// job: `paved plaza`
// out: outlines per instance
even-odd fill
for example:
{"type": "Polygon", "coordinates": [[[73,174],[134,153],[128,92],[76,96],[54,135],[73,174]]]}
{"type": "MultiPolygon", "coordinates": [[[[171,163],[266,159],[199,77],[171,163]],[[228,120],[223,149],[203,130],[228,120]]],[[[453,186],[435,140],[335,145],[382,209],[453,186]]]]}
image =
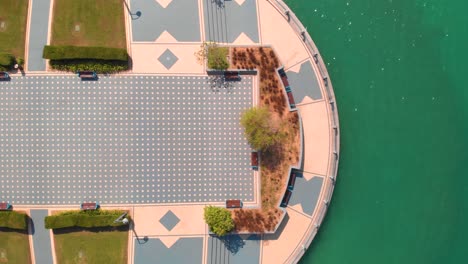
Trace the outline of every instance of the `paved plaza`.
{"type": "Polygon", "coordinates": [[[9,82],[0,82],[0,185],[9,187],[1,192],[0,199],[17,204],[77,204],[84,201],[97,201],[108,204],[118,204],[220,202],[230,198],[252,201],[254,196],[254,179],[249,160],[251,149],[246,140],[239,122],[241,112],[252,106],[252,77],[246,77],[228,89],[212,90],[209,77],[140,76],[124,77],[101,77],[99,81],[81,81],[75,76],[31,76],[16,78],[9,82]]]}

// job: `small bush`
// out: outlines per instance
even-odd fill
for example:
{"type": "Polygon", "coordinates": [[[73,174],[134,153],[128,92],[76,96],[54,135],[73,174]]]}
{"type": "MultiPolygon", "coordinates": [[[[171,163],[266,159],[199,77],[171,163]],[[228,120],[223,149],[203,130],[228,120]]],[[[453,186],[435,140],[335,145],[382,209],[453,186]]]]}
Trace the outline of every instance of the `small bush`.
{"type": "MultiPolygon", "coordinates": [[[[125,211],[115,210],[94,210],[84,211],[80,211],[68,211],[55,215],[45,217],[45,228],[50,229],[55,229],[73,227],[91,228],[98,227],[121,226],[125,224],[121,223],[113,223],[125,211]]],[[[128,220],[129,218],[131,217],[127,216],[128,220]]]]}
{"type": "Polygon", "coordinates": [[[12,54],[8,53],[1,53],[0,51],[0,70],[4,71],[9,70],[12,68],[15,62],[15,58],[12,54]]]}
{"type": "Polygon", "coordinates": [[[208,66],[210,69],[223,70],[227,69],[229,67],[229,63],[227,59],[227,56],[230,50],[226,47],[219,47],[213,44],[208,46],[208,66]]]}
{"type": "Polygon", "coordinates": [[[110,60],[128,61],[128,55],[125,49],[102,47],[90,47],[68,46],[45,46],[43,52],[43,58],[53,60],[59,60],[82,59],[110,60]]]}
{"type": "Polygon", "coordinates": [[[114,73],[124,71],[129,69],[127,61],[109,60],[93,60],[77,59],[75,60],[50,60],[50,66],[54,69],[61,71],[77,72],[78,71],[94,71],[98,73],[114,73]]]}
{"type": "Polygon", "coordinates": [[[27,219],[28,219],[26,214],[14,211],[0,211],[0,227],[4,227],[12,229],[25,230],[27,230],[27,219]]]}
{"type": "Polygon", "coordinates": [[[212,206],[208,206],[204,208],[204,218],[209,227],[212,232],[219,236],[224,236],[229,232],[234,229],[234,222],[230,211],[224,208],[212,206]]]}

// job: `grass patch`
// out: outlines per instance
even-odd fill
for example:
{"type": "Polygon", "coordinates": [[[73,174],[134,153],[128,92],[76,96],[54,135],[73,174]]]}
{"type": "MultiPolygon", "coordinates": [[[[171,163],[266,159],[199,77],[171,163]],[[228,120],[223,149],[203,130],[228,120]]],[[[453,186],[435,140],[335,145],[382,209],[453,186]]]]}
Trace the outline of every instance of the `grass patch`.
{"type": "Polygon", "coordinates": [[[105,263],[122,264],[127,263],[127,254],[128,232],[124,231],[117,231],[95,232],[88,230],[83,230],[78,232],[58,233],[54,234],[57,263],[65,264],[88,263],[105,263]]]}
{"type": "Polygon", "coordinates": [[[25,38],[26,27],[28,6],[28,0],[2,0],[0,10],[0,52],[5,52],[13,54],[15,57],[19,57],[24,58],[25,38]]]}
{"type": "Polygon", "coordinates": [[[54,4],[51,45],[58,45],[87,46],[96,46],[120,48],[126,49],[126,38],[124,16],[124,8],[122,0],[81,0],[77,1],[63,0],[55,0],[54,4]]]}
{"type": "Polygon", "coordinates": [[[17,232],[12,230],[1,228],[0,231],[0,263],[11,263],[26,264],[31,263],[29,244],[28,236],[26,232],[17,232]]]}
{"type": "Polygon", "coordinates": [[[27,219],[28,219],[26,214],[14,211],[0,211],[0,227],[15,229],[20,230],[27,230],[27,219]]]}

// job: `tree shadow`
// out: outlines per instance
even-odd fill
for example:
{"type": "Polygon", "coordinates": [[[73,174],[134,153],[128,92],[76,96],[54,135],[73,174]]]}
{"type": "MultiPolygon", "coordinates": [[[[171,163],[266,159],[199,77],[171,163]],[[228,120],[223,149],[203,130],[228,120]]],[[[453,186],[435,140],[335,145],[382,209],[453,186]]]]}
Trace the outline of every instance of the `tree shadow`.
{"type": "Polygon", "coordinates": [[[218,92],[222,89],[226,90],[227,93],[231,93],[233,86],[234,85],[230,82],[226,81],[226,79],[221,75],[213,75],[208,78],[208,82],[210,86],[211,91],[214,92],[218,92]]]}
{"type": "Polygon", "coordinates": [[[225,7],[224,0],[212,0],[211,2],[215,4],[218,8],[223,8],[225,7]]]}
{"type": "Polygon", "coordinates": [[[242,248],[244,247],[245,243],[243,239],[240,236],[236,235],[230,235],[228,236],[224,236],[219,238],[222,242],[227,250],[232,253],[235,254],[242,248]]]}
{"type": "Polygon", "coordinates": [[[278,142],[261,153],[261,164],[269,170],[272,171],[276,170],[281,164],[277,161],[280,161],[284,159],[284,152],[283,145],[279,142],[278,142]]]}

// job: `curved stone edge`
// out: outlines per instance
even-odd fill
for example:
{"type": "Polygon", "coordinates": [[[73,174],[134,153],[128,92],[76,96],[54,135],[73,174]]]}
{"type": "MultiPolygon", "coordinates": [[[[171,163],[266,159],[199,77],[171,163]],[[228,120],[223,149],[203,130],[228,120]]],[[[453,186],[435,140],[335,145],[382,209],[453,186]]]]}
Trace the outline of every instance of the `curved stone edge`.
{"type": "MultiPolygon", "coordinates": [[[[288,23],[301,38],[310,56],[316,64],[324,87],[327,93],[325,99],[327,103],[327,108],[331,134],[332,134],[331,143],[332,154],[329,160],[330,165],[322,189],[323,194],[316,207],[313,213],[313,218],[303,238],[294,251],[291,253],[286,262],[289,263],[297,263],[304,254],[314,238],[325,216],[332,196],[337,175],[340,149],[340,134],[338,112],[332,84],[325,64],[317,48],[310,35],[291,9],[281,0],[266,0],[277,9],[288,23]]],[[[301,143],[301,152],[303,147],[301,143]]]]}

